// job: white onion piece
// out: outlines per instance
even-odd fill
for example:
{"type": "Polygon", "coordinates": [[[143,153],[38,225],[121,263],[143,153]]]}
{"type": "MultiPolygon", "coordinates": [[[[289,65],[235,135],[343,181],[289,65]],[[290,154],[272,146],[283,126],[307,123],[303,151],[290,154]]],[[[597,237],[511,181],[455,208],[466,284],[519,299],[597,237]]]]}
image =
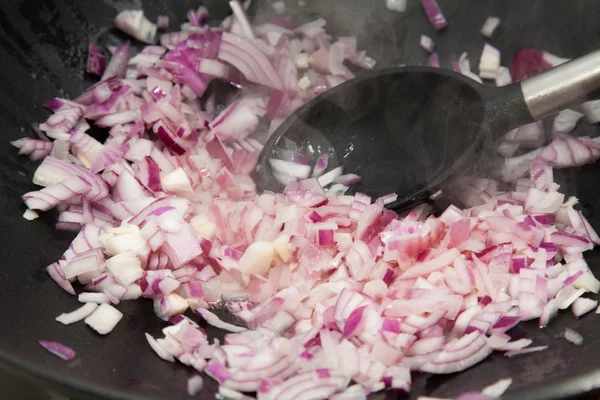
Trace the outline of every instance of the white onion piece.
{"type": "Polygon", "coordinates": [[[592,273],[588,272],[584,272],[582,275],[573,282],[573,286],[578,289],[583,289],[591,292],[597,294],[600,292],[600,282],[594,277],[592,273]]]}
{"type": "Polygon", "coordinates": [[[481,34],[485,37],[489,39],[491,38],[494,32],[498,27],[500,24],[500,19],[497,17],[489,16],[484,23],[484,24],[481,29],[481,34]]]}
{"type": "Polygon", "coordinates": [[[92,314],[85,319],[85,323],[101,335],[105,335],[111,332],[122,318],[123,314],[115,308],[108,304],[100,304],[92,314]]]}
{"type": "Polygon", "coordinates": [[[197,394],[202,390],[203,386],[203,380],[201,376],[199,375],[194,375],[189,378],[188,377],[187,386],[187,392],[189,396],[194,396],[197,394]]]}
{"type": "Polygon", "coordinates": [[[574,315],[578,318],[596,308],[598,304],[598,301],[586,298],[579,297],[575,300],[571,306],[571,309],[574,315]]]}
{"type": "Polygon", "coordinates": [[[271,5],[274,11],[277,15],[280,15],[285,14],[286,10],[286,6],[284,1],[276,1],[271,4],[271,5]]]}
{"type": "Polygon", "coordinates": [[[231,8],[235,17],[236,21],[241,25],[242,31],[245,35],[247,37],[254,40],[255,36],[254,31],[249,21],[245,11],[241,4],[236,0],[228,2],[231,8]]]}
{"type": "Polygon", "coordinates": [[[481,393],[484,395],[489,396],[493,398],[500,398],[506,391],[511,385],[513,380],[510,378],[504,378],[506,379],[501,379],[494,383],[482,389],[481,393]]]}
{"type": "Polygon", "coordinates": [[[154,43],[157,28],[156,25],[147,19],[142,10],[123,10],[115,17],[115,26],[126,33],[139,40],[145,43],[154,43]]]}
{"type": "Polygon", "coordinates": [[[600,122],[600,100],[591,100],[581,104],[581,108],[588,123],[596,123],[600,122]]]}
{"type": "Polygon", "coordinates": [[[479,68],[480,71],[479,76],[484,79],[496,79],[500,65],[500,51],[494,47],[487,43],[485,45],[480,59],[479,68]]]}
{"type": "Polygon", "coordinates": [[[406,10],[407,2],[407,0],[385,0],[386,4],[385,2],[387,8],[392,11],[403,12],[406,10]]]}
{"type": "Polygon", "coordinates": [[[39,214],[32,210],[28,209],[24,212],[23,217],[23,218],[30,221],[35,219],[39,217],[39,214]]]}
{"type": "Polygon", "coordinates": [[[56,317],[56,322],[57,321],[65,325],[68,325],[82,320],[88,317],[91,313],[95,311],[99,304],[91,303],[86,303],[75,311],[68,313],[64,313],[56,317]]]}
{"type": "Polygon", "coordinates": [[[164,349],[150,334],[146,333],[145,334],[146,338],[148,342],[151,347],[160,358],[166,361],[173,362],[174,362],[174,360],[173,356],[164,349]]]}
{"type": "Polygon", "coordinates": [[[564,338],[568,341],[578,346],[582,345],[584,340],[583,339],[582,335],[580,334],[576,331],[570,328],[565,328],[564,334],[564,338]]]}
{"type": "MultiPolygon", "coordinates": [[[[170,293],[162,297],[155,297],[154,302],[154,309],[157,316],[163,320],[167,321],[172,317],[183,313],[187,310],[188,304],[186,300],[176,293],[170,293]]],[[[159,285],[159,291],[160,289],[160,283],[159,285]]]]}
{"type": "Polygon", "coordinates": [[[465,52],[460,55],[458,64],[459,70],[462,74],[480,83],[483,83],[480,77],[475,74],[471,71],[470,63],[467,57],[468,57],[467,53],[465,52]]]}
{"type": "Polygon", "coordinates": [[[133,252],[125,252],[112,257],[106,262],[106,267],[119,283],[125,286],[130,285],[143,276],[144,272],[139,259],[133,252]]]}
{"type": "Polygon", "coordinates": [[[553,122],[553,132],[568,133],[572,131],[576,126],[578,121],[585,115],[581,113],[570,109],[566,109],[558,113],[553,122]]]}
{"type": "Polygon", "coordinates": [[[330,184],[337,178],[342,175],[343,171],[343,166],[339,166],[329,171],[322,175],[317,178],[320,185],[324,187],[330,184]]]}
{"type": "Polygon", "coordinates": [[[425,50],[430,53],[433,53],[435,50],[435,44],[433,40],[429,37],[425,35],[421,35],[420,42],[421,47],[425,50]]]}
{"type": "Polygon", "coordinates": [[[507,67],[501,66],[498,69],[497,74],[495,80],[496,86],[504,86],[508,85],[512,83],[512,79],[510,71],[507,67]]]}
{"type": "Polygon", "coordinates": [[[109,303],[110,301],[108,297],[105,293],[90,293],[84,292],[79,294],[78,299],[79,302],[88,303],[94,303],[98,304],[109,303]]]}
{"type": "Polygon", "coordinates": [[[205,309],[200,308],[196,310],[209,324],[218,328],[226,330],[232,332],[242,332],[247,330],[246,328],[221,321],[215,314],[205,309]]]}
{"type": "Polygon", "coordinates": [[[312,168],[308,165],[282,160],[274,159],[269,159],[269,163],[274,170],[282,174],[288,175],[295,178],[301,179],[305,179],[309,177],[311,172],[312,168]]]}
{"type": "Polygon", "coordinates": [[[180,167],[168,174],[161,178],[161,183],[163,188],[166,192],[173,193],[178,193],[193,192],[193,189],[190,183],[189,179],[184,170],[180,167]]]}
{"type": "Polygon", "coordinates": [[[549,346],[537,346],[535,347],[531,347],[523,349],[517,350],[509,351],[505,353],[505,356],[510,357],[527,354],[535,352],[538,352],[546,350],[549,346]]]}
{"type": "Polygon", "coordinates": [[[240,269],[243,272],[250,274],[266,275],[272,263],[274,249],[271,243],[267,242],[254,242],[248,247],[239,261],[240,269]]]}
{"type": "Polygon", "coordinates": [[[576,289],[573,285],[569,285],[564,287],[556,296],[555,300],[556,299],[559,309],[565,309],[567,308],[585,293],[585,289],[576,289]]]}

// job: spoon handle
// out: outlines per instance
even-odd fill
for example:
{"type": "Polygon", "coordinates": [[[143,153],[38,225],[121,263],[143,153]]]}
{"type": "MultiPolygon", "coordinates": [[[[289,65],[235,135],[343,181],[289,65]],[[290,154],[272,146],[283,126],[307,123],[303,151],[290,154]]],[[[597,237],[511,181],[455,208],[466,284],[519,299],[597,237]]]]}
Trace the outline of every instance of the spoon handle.
{"type": "Polygon", "coordinates": [[[534,120],[539,120],[575,104],[579,104],[600,94],[600,49],[582,57],[572,60],[542,73],[521,81],[521,88],[525,102],[530,113],[534,120]]]}

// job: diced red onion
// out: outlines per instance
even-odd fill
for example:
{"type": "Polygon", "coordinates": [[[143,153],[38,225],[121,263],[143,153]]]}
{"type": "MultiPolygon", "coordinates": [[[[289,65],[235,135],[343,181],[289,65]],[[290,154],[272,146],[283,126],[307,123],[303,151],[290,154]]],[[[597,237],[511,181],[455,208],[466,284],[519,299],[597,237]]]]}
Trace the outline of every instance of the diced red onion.
{"type": "Polygon", "coordinates": [[[313,169],[311,177],[319,177],[327,170],[328,166],[329,157],[328,154],[322,154],[324,155],[320,155],[313,169]]]}
{"type": "Polygon", "coordinates": [[[319,184],[323,187],[324,187],[332,183],[337,178],[342,175],[343,171],[343,166],[340,166],[333,169],[317,178],[319,184]]]}
{"type": "Polygon", "coordinates": [[[91,74],[102,76],[104,72],[105,68],[105,64],[106,60],[102,53],[100,49],[96,44],[92,43],[89,47],[88,57],[86,71],[91,74]]]}
{"type": "MultiPolygon", "coordinates": [[[[75,100],[53,99],[44,105],[54,113],[41,127],[40,140],[22,139],[13,143],[21,153],[43,161],[33,178],[43,189],[23,196],[29,208],[44,209],[59,206],[59,227],[80,231],[60,261],[46,267],[50,277],[74,296],[72,281],[78,280],[87,290],[78,299],[89,304],[56,319],[66,324],[82,320],[103,335],[111,331],[123,316],[111,304],[141,297],[152,298],[158,318],[169,321],[160,340],[146,334],[149,345],[163,360],[180,362],[219,380],[221,394],[244,399],[243,392],[258,391],[260,398],[361,398],[386,387],[410,391],[410,369],[448,374],[468,368],[498,349],[509,356],[542,350],[529,339],[512,340],[507,333],[522,320],[537,319],[545,327],[559,310],[570,306],[579,317],[597,305],[583,293],[600,291],[600,286],[581,254],[600,242],[600,238],[585,218],[559,191],[551,168],[589,164],[600,157],[600,143],[594,138],[565,134],[581,116],[572,112],[559,115],[553,141],[542,149],[546,135],[538,122],[505,134],[501,154],[512,157],[520,147],[538,149],[507,160],[503,174],[513,191],[484,178],[460,185],[476,192],[464,201],[475,206],[463,211],[451,205],[438,217],[431,215],[431,206],[420,206],[400,216],[383,207],[396,201],[395,193],[375,199],[363,194],[344,194],[359,177],[330,164],[328,154],[321,154],[313,168],[302,144],[287,140],[269,162],[275,177],[286,186],[283,193],[257,193],[251,177],[266,137],[290,114],[318,94],[354,76],[344,62],[371,69],[375,62],[357,49],[355,37],[330,38],[322,18],[297,27],[287,17],[256,27],[250,26],[246,5],[231,1],[233,14],[216,30],[205,25],[207,9],[190,10],[182,31],[161,35],[161,46],[148,46],[131,59],[129,43],[108,50],[113,54],[102,79],[75,100]],[[215,327],[231,331],[222,343],[211,341],[196,323],[182,315],[189,307],[215,327]],[[225,322],[208,308],[219,300],[248,328],[225,322]],[[239,88],[239,94],[220,101],[219,90],[206,90],[217,79],[239,88]],[[90,137],[88,120],[107,129],[109,136],[104,144],[90,137]]],[[[543,52],[521,50],[511,67],[516,81],[564,61],[543,52]]],[[[153,41],[157,27],[145,19],[142,12],[127,10],[115,18],[119,28],[142,40],[153,41]]],[[[480,64],[480,74],[500,86],[513,82],[509,71],[500,65],[499,51],[486,44],[480,64]]],[[[436,31],[447,24],[435,1],[421,1],[436,31]]],[[[479,82],[464,52],[452,68],[479,82]]],[[[485,389],[477,396],[500,396],[511,382],[505,380],[485,389]]],[[[197,391],[202,379],[195,375],[188,382],[190,394],[197,391]]],[[[498,21],[491,19],[481,33],[490,37],[498,21]]],[[[434,52],[433,41],[423,36],[424,49],[434,52]]],[[[437,53],[432,53],[428,64],[439,68],[437,53]]],[[[390,7],[404,10],[405,2],[387,2],[390,7]]]]}
{"type": "Polygon", "coordinates": [[[511,73],[515,82],[517,82],[542,72],[569,60],[567,59],[561,58],[539,49],[529,48],[523,48],[516,51],[513,55],[511,67],[511,73]]]}
{"type": "Polygon", "coordinates": [[[359,182],[361,177],[355,174],[344,174],[346,175],[341,175],[335,178],[333,182],[336,183],[341,184],[348,187],[353,185],[359,182]]]}
{"type": "Polygon", "coordinates": [[[169,16],[167,15],[162,14],[157,16],[157,20],[156,23],[157,29],[164,30],[168,28],[169,24],[169,16]]]}
{"type": "Polygon", "coordinates": [[[142,10],[124,10],[117,15],[114,22],[116,27],[138,40],[150,44],[154,42],[157,28],[156,25],[147,19],[142,10]]]}
{"type": "Polygon", "coordinates": [[[427,66],[432,67],[439,68],[440,66],[439,60],[437,52],[433,52],[428,58],[427,62],[427,66]]]}
{"type": "Polygon", "coordinates": [[[422,5],[428,18],[430,23],[436,32],[442,29],[447,26],[447,22],[436,0],[421,0],[422,5]]]}
{"type": "Polygon", "coordinates": [[[104,71],[102,78],[102,82],[114,76],[121,78],[125,78],[128,63],[130,59],[130,42],[125,42],[124,44],[118,47],[112,55],[109,63],[104,71]]]}
{"type": "Polygon", "coordinates": [[[202,316],[209,324],[221,329],[223,329],[232,332],[242,332],[246,330],[246,328],[221,321],[215,314],[205,309],[200,308],[195,311],[202,316]]]}
{"type": "Polygon", "coordinates": [[[72,349],[58,342],[49,341],[45,341],[41,340],[39,342],[41,346],[51,353],[60,358],[66,361],[70,361],[76,357],[76,352],[72,349]]]}
{"type": "Polygon", "coordinates": [[[11,142],[11,144],[19,149],[19,154],[24,155],[28,155],[32,161],[36,161],[42,159],[48,155],[49,155],[53,147],[53,143],[49,141],[29,138],[24,138],[11,142]]]}

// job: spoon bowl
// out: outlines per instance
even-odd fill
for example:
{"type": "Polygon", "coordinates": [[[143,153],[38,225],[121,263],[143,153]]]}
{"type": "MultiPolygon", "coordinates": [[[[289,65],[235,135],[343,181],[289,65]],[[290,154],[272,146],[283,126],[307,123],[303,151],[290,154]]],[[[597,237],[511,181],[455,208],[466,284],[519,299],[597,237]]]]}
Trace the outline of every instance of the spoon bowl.
{"type": "Polygon", "coordinates": [[[321,154],[329,154],[329,169],[343,164],[345,173],[354,173],[361,177],[361,181],[351,187],[351,192],[361,192],[377,198],[394,192],[398,195],[397,200],[387,206],[393,209],[403,208],[427,200],[450,176],[463,173],[485,155],[491,144],[497,142],[507,131],[542,118],[593,96],[600,87],[600,52],[595,52],[518,83],[502,87],[483,85],[461,74],[448,70],[426,67],[399,67],[370,72],[342,84],[318,96],[291,115],[270,137],[262,151],[255,173],[255,178],[259,190],[281,191],[285,187],[275,179],[268,159],[277,158],[280,150],[290,150],[306,155],[314,165],[321,154]],[[567,76],[572,79],[564,85],[567,76]]]}

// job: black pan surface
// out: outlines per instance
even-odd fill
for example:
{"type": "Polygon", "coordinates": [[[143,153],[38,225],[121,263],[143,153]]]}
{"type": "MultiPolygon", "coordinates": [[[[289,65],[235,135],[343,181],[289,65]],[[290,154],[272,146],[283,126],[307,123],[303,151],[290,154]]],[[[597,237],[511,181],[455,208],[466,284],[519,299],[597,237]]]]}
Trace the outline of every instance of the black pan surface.
{"type": "MultiPolygon", "coordinates": [[[[124,302],[117,306],[126,316],[108,337],[99,337],[83,323],[66,327],[54,321],[56,315],[78,307],[78,301],[59,289],[45,274],[43,267],[59,258],[74,235],[53,229],[55,215],[48,213],[30,223],[21,217],[25,209],[19,196],[35,188],[30,182],[36,164],[21,158],[7,141],[34,134],[30,124],[42,122],[48,115],[41,105],[46,100],[56,96],[72,98],[93,82],[84,72],[88,43],[117,44],[126,38],[112,28],[112,21],[119,9],[144,7],[151,19],[162,13],[170,14],[173,28],[180,23],[187,9],[198,7],[198,1],[180,0],[142,0],[127,1],[105,0],[1,0],[0,5],[0,296],[0,362],[10,369],[75,398],[186,399],[185,384],[191,371],[180,365],[166,363],[153,354],[143,336],[144,331],[158,335],[163,324],[153,315],[151,301],[124,302]],[[41,339],[61,341],[77,350],[79,356],[68,364],[46,353],[36,342],[41,339]]],[[[434,35],[417,0],[408,0],[409,8],[403,15],[385,10],[384,0],[308,0],[308,7],[298,13],[300,21],[322,16],[328,19],[330,31],[339,34],[357,34],[362,47],[383,66],[425,63],[426,54],[419,46],[419,36],[424,33],[436,38],[443,66],[466,50],[475,65],[485,42],[478,32],[487,15],[499,16],[503,22],[492,41],[506,57],[519,47],[540,47],[564,57],[575,57],[600,47],[600,2],[593,0],[495,0],[438,0],[449,22],[449,27],[439,35],[434,35]]],[[[548,351],[509,359],[497,354],[466,372],[446,376],[414,375],[413,393],[407,396],[387,392],[376,395],[378,399],[415,398],[419,395],[452,397],[462,392],[479,389],[501,378],[511,376],[514,380],[506,399],[558,399],[589,392],[600,387],[600,316],[590,314],[578,320],[565,311],[546,330],[540,331],[535,322],[522,324],[512,330],[513,337],[531,337],[536,345],[550,345],[548,351]],[[585,343],[578,348],[558,337],[566,325],[584,335],[585,343]]],[[[581,199],[582,208],[596,229],[600,230],[600,168],[598,164],[562,173],[563,189],[581,199]]],[[[227,2],[222,0],[204,1],[216,19],[227,15],[227,2]]],[[[207,378],[201,398],[214,398],[216,384],[207,378]]],[[[588,254],[588,262],[600,274],[600,252],[588,254]]],[[[262,17],[271,7],[267,1],[253,6],[253,12],[262,17]]],[[[221,333],[208,328],[209,335],[220,337],[221,333]]],[[[596,127],[590,127],[591,133],[597,136],[596,127]]],[[[297,1],[287,0],[288,6],[297,1]]]]}

